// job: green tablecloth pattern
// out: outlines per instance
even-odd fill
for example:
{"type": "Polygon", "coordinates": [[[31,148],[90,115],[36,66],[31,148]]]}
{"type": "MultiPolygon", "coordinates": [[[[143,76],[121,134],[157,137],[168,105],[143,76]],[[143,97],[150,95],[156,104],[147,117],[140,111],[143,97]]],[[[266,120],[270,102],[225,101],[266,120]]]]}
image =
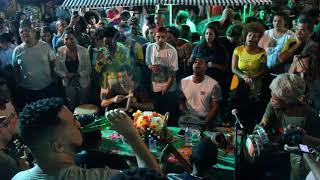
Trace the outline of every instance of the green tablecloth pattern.
{"type": "MultiPolygon", "coordinates": [[[[100,147],[101,150],[104,151],[113,153],[126,156],[135,156],[135,155],[132,149],[126,142],[117,132],[113,130],[105,129],[106,130],[102,130],[102,138],[103,140],[100,147]]],[[[219,149],[218,156],[218,164],[215,165],[215,169],[216,168],[233,171],[235,165],[234,156],[232,152],[227,152],[223,149],[219,149]]],[[[171,131],[174,137],[173,146],[178,149],[184,146],[184,137],[181,137],[177,136],[178,131],[179,133],[180,128],[174,127],[168,127],[168,130],[171,131]]],[[[162,149],[164,148],[164,145],[158,144],[157,152],[153,152],[154,155],[158,158],[160,157],[162,149]]]]}

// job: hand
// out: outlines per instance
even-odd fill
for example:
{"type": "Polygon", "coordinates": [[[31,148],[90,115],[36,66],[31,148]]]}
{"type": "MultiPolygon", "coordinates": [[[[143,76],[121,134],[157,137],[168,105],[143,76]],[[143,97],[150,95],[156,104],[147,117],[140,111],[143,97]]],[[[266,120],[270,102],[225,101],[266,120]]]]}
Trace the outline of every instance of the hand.
{"type": "Polygon", "coordinates": [[[119,103],[125,99],[126,99],[126,97],[122,95],[118,95],[114,97],[113,100],[114,103],[119,103]]]}
{"type": "Polygon", "coordinates": [[[124,138],[128,139],[128,140],[133,137],[138,137],[138,133],[136,129],[134,128],[133,123],[130,117],[124,112],[117,109],[113,110],[111,110],[106,113],[106,116],[108,119],[112,124],[112,128],[116,130],[119,133],[124,136],[124,138]]]}
{"type": "Polygon", "coordinates": [[[252,78],[250,78],[246,76],[243,78],[246,84],[250,86],[251,86],[253,82],[252,78]]]}
{"type": "Polygon", "coordinates": [[[284,146],[284,150],[291,153],[297,154],[301,154],[300,150],[298,146],[290,146],[286,144],[284,146]]]}
{"type": "Polygon", "coordinates": [[[275,47],[276,45],[276,41],[274,39],[270,39],[268,43],[268,47],[275,47]]]}
{"type": "Polygon", "coordinates": [[[18,165],[21,170],[25,170],[30,169],[30,166],[28,162],[27,161],[27,157],[25,156],[23,156],[19,158],[18,161],[18,165]]]}
{"type": "Polygon", "coordinates": [[[160,65],[158,64],[156,65],[151,65],[150,67],[153,73],[158,73],[160,70],[160,65]]]}
{"type": "Polygon", "coordinates": [[[163,90],[162,90],[161,94],[163,95],[169,90],[165,89],[163,90]]]}

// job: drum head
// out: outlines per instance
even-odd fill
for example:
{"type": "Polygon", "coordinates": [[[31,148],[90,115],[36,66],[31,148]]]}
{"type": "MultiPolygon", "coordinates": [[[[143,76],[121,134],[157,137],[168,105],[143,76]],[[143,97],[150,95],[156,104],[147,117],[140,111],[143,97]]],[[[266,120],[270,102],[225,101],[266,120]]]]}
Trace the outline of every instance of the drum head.
{"type": "Polygon", "coordinates": [[[252,135],[250,135],[246,138],[245,143],[244,145],[243,143],[243,149],[246,160],[247,160],[251,163],[255,162],[258,158],[258,151],[257,146],[255,140],[252,135]]]}
{"type": "Polygon", "coordinates": [[[74,114],[75,115],[88,115],[97,114],[98,112],[98,107],[92,104],[84,104],[82,105],[81,105],[76,108],[75,107],[74,114]]]}

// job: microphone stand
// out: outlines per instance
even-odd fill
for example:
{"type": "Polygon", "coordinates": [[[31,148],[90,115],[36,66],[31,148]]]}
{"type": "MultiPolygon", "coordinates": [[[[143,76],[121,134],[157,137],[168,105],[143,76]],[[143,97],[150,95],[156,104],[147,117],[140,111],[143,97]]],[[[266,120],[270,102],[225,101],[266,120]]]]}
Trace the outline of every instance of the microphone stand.
{"type": "MultiPolygon", "coordinates": [[[[243,127],[241,123],[236,114],[234,114],[236,120],[234,124],[235,130],[235,147],[234,152],[235,162],[234,179],[235,180],[239,179],[238,178],[239,172],[239,166],[238,149],[238,132],[239,126],[241,130],[243,127]]],[[[242,144],[242,140],[241,138],[240,145],[242,144]]]]}

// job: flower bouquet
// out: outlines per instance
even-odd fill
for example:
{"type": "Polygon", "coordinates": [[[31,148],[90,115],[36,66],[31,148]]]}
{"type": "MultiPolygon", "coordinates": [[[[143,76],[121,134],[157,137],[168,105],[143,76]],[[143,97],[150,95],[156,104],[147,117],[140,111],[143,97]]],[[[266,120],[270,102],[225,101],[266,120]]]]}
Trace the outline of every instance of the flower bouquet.
{"type": "Polygon", "coordinates": [[[146,111],[143,112],[139,110],[133,114],[134,118],[134,125],[137,129],[142,137],[147,142],[149,135],[150,135],[155,138],[161,143],[161,142],[165,142],[171,139],[172,139],[172,135],[169,134],[166,128],[167,121],[168,119],[169,113],[166,113],[166,115],[162,115],[162,114],[156,112],[146,111]]]}

